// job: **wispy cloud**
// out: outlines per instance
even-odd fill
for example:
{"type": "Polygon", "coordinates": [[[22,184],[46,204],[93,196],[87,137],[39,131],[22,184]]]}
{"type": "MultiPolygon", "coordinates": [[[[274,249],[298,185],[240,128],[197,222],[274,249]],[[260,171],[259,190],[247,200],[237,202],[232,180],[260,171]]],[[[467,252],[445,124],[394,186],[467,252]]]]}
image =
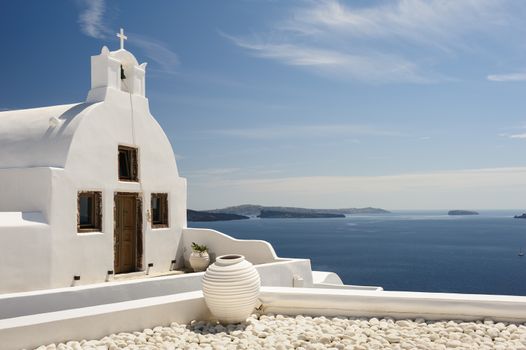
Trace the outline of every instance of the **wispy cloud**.
{"type": "Polygon", "coordinates": [[[269,127],[251,128],[238,128],[209,130],[203,131],[209,134],[213,134],[225,136],[259,140],[285,138],[328,138],[336,136],[365,135],[371,136],[398,137],[405,135],[398,131],[381,128],[369,125],[353,124],[314,124],[312,125],[281,125],[269,127]]]}
{"type": "Polygon", "coordinates": [[[489,81],[500,82],[509,82],[526,81],[526,72],[516,72],[516,73],[488,75],[487,78],[489,81]]]}
{"type": "Polygon", "coordinates": [[[449,57],[454,51],[470,49],[477,40],[470,40],[474,35],[491,33],[509,24],[509,10],[505,3],[509,1],[473,0],[443,1],[439,0],[401,0],[361,5],[343,3],[337,0],[327,0],[319,2],[308,2],[303,6],[295,9],[285,19],[272,24],[270,31],[251,35],[223,35],[234,43],[258,57],[274,60],[287,65],[294,66],[335,77],[377,83],[407,82],[412,83],[425,83],[449,80],[445,75],[435,72],[434,67],[440,58],[449,57]]]}
{"type": "Polygon", "coordinates": [[[437,78],[425,77],[420,73],[417,65],[398,56],[379,53],[357,54],[346,53],[331,49],[325,49],[309,46],[290,44],[261,43],[222,34],[237,45],[249,50],[256,56],[276,60],[289,65],[303,67],[339,79],[353,79],[372,82],[405,82],[422,83],[429,82],[437,78]]]}
{"type": "Polygon", "coordinates": [[[487,27],[493,25],[501,25],[505,23],[506,16],[503,12],[503,1],[479,0],[475,1],[467,0],[450,1],[432,0],[399,0],[366,7],[348,7],[336,0],[323,1],[305,9],[300,9],[293,18],[286,23],[286,28],[303,32],[316,28],[319,35],[332,34],[336,31],[347,37],[362,38],[375,38],[404,41],[419,45],[439,47],[443,49],[447,49],[458,46],[463,36],[473,31],[483,30],[487,27]]]}
{"type": "MultiPolygon", "coordinates": [[[[160,71],[164,73],[175,73],[176,69],[180,62],[178,56],[166,43],[141,34],[133,33],[127,33],[128,39],[128,43],[142,50],[145,56],[153,61],[160,71]]],[[[106,4],[104,0],[79,0],[79,4],[82,8],[78,20],[81,30],[86,35],[98,39],[108,39],[114,37],[112,30],[110,30],[108,25],[104,22],[104,15],[106,11],[106,4]]]]}
{"type": "Polygon", "coordinates": [[[503,180],[502,176],[510,181],[505,184],[510,187],[514,185],[526,187],[526,167],[513,167],[509,168],[497,168],[467,169],[459,170],[379,176],[313,176],[267,179],[250,179],[237,182],[238,185],[247,186],[255,186],[260,191],[273,190],[303,191],[309,188],[318,190],[322,193],[332,193],[340,191],[349,192],[360,189],[368,188],[368,192],[387,192],[426,188],[431,189],[446,189],[451,190],[463,188],[470,188],[484,186],[493,186],[502,184],[503,180]],[[322,191],[319,187],[324,187],[328,192],[322,191]]]}
{"type": "Polygon", "coordinates": [[[377,206],[389,209],[454,209],[474,208],[478,209],[507,208],[519,208],[524,206],[523,198],[526,194],[526,167],[471,169],[377,176],[313,176],[241,179],[233,180],[221,179],[191,186],[192,194],[202,193],[208,199],[206,203],[195,203],[194,206],[222,207],[226,200],[234,198],[239,202],[248,202],[281,205],[316,207],[332,207],[377,206]]]}
{"type": "Polygon", "coordinates": [[[147,36],[135,33],[128,33],[128,40],[130,45],[136,46],[142,50],[147,57],[156,63],[162,72],[167,73],[175,73],[176,69],[180,62],[177,54],[165,43],[147,36]]]}
{"type": "Polygon", "coordinates": [[[526,139],[526,133],[515,134],[511,134],[503,133],[501,134],[499,134],[499,136],[506,137],[510,139],[526,139]]]}
{"type": "Polygon", "coordinates": [[[526,128],[526,124],[522,124],[515,127],[509,128],[508,127],[509,132],[503,132],[498,134],[498,136],[507,138],[512,139],[526,139],[526,131],[525,133],[526,128]]]}
{"type": "Polygon", "coordinates": [[[517,134],[507,135],[509,138],[514,139],[526,139],[526,133],[521,133],[523,134],[517,134]]]}
{"type": "Polygon", "coordinates": [[[104,0],[83,0],[78,2],[82,8],[82,11],[80,12],[78,21],[80,25],[81,31],[86,35],[94,38],[101,39],[107,38],[109,32],[110,34],[111,32],[104,23],[103,18],[106,9],[104,0]]]}

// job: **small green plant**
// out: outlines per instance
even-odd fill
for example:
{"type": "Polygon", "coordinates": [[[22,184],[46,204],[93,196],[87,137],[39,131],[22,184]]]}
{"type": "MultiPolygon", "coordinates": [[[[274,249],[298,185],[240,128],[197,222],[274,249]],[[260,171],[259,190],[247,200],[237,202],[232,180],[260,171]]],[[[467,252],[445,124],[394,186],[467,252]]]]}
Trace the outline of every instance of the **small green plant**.
{"type": "Polygon", "coordinates": [[[200,245],[194,242],[192,242],[191,247],[194,252],[202,253],[207,252],[208,249],[206,245],[200,245]]]}

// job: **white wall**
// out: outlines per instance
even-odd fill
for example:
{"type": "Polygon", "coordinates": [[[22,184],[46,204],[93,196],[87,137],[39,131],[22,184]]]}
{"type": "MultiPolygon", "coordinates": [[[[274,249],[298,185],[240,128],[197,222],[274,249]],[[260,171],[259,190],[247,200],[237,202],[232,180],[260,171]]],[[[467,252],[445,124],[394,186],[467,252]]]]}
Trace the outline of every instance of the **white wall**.
{"type": "Polygon", "coordinates": [[[265,313],[277,313],[290,315],[333,316],[364,317],[391,317],[399,319],[405,318],[414,319],[419,317],[429,320],[477,320],[488,318],[498,321],[506,321],[522,323],[526,321],[526,297],[514,296],[443,293],[407,292],[342,290],[331,289],[266,287],[259,297],[263,304],[262,309],[265,313]]]}
{"type": "Polygon", "coordinates": [[[0,338],[2,350],[33,348],[45,344],[64,342],[69,340],[98,339],[113,333],[139,331],[161,325],[168,327],[172,321],[184,324],[188,323],[195,319],[208,319],[210,315],[200,291],[131,301],[107,305],[94,306],[88,308],[68,310],[4,320],[0,320],[0,338]]]}
{"type": "Polygon", "coordinates": [[[52,258],[52,244],[50,227],[47,224],[37,223],[20,226],[0,226],[0,248],[2,252],[0,255],[0,293],[5,293],[10,291],[25,290],[29,284],[35,289],[40,289],[45,288],[50,285],[51,276],[51,272],[49,268],[52,258]]]}
{"type": "MultiPolygon", "coordinates": [[[[41,212],[49,223],[49,215],[51,203],[51,194],[52,172],[52,168],[45,168],[36,167],[32,168],[22,168],[0,169],[0,212],[11,212],[15,211],[28,212],[41,212]]],[[[11,246],[17,245],[15,240],[11,246]]],[[[4,223],[0,222],[0,228],[4,223]]]]}
{"type": "Polygon", "coordinates": [[[217,231],[209,229],[191,228],[185,228],[183,231],[183,250],[186,263],[191,252],[191,242],[207,245],[212,263],[217,256],[229,254],[241,254],[249,261],[254,264],[262,264],[276,261],[279,259],[276,254],[271,244],[262,240],[239,240],[217,231]]]}
{"type": "Polygon", "coordinates": [[[374,286],[352,285],[344,285],[341,279],[337,274],[333,272],[319,271],[312,271],[312,278],[313,288],[336,289],[359,290],[364,290],[381,291],[384,289],[382,287],[374,286]]]}
{"type": "Polygon", "coordinates": [[[256,265],[256,268],[260,274],[263,286],[295,287],[298,282],[294,279],[301,281],[301,287],[313,287],[311,266],[309,259],[281,259],[274,263],[256,265]]]}
{"type": "MultiPolygon", "coordinates": [[[[201,282],[204,272],[180,275],[102,283],[65,288],[0,295],[0,320],[3,319],[48,312],[99,305],[187,292],[201,290],[201,282]]],[[[277,286],[292,287],[294,275],[300,276],[309,282],[311,273],[309,260],[301,259],[265,264],[256,266],[263,286],[277,286]]]]}
{"type": "Polygon", "coordinates": [[[43,222],[32,222],[31,220],[22,222],[12,222],[3,215],[0,219],[0,293],[11,291],[26,290],[30,284],[33,289],[45,288],[50,285],[51,277],[50,265],[53,257],[52,238],[50,227],[47,223],[50,215],[51,191],[51,168],[27,168],[25,169],[0,169],[0,212],[18,212],[17,215],[25,216],[25,213],[32,212],[41,213],[43,222]]]}

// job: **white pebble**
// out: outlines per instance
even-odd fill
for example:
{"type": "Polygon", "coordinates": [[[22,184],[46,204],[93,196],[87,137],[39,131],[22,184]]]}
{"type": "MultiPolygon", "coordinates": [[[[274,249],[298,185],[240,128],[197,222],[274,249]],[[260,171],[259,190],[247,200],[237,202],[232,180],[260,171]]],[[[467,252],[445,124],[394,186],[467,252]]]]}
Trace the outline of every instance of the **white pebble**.
{"type": "Polygon", "coordinates": [[[499,336],[499,330],[497,328],[493,327],[492,327],[487,330],[487,334],[492,338],[494,339],[495,338],[499,336]]]}

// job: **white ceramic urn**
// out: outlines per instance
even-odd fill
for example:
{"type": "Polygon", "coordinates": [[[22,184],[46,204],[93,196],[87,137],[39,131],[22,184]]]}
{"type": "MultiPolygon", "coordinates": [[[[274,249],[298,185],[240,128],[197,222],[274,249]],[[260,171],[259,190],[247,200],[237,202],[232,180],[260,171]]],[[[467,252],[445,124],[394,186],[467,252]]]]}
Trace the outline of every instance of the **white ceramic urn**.
{"type": "Polygon", "coordinates": [[[209,265],[210,260],[209,255],[206,251],[204,252],[198,252],[194,251],[190,254],[189,261],[190,267],[192,268],[194,272],[198,272],[205,271],[206,269],[209,265]]]}
{"type": "Polygon", "coordinates": [[[236,323],[245,321],[252,313],[258,301],[260,286],[260,277],[254,266],[241,255],[230,254],[217,257],[215,263],[208,267],[202,281],[202,285],[205,301],[210,311],[220,322],[229,323],[236,323]]]}

